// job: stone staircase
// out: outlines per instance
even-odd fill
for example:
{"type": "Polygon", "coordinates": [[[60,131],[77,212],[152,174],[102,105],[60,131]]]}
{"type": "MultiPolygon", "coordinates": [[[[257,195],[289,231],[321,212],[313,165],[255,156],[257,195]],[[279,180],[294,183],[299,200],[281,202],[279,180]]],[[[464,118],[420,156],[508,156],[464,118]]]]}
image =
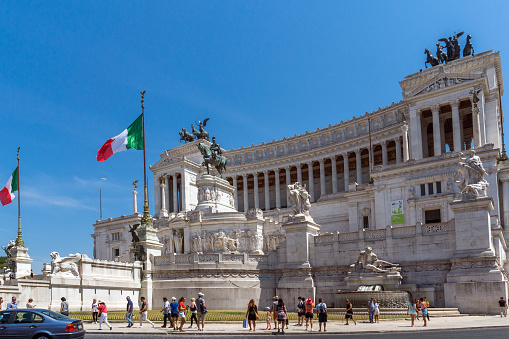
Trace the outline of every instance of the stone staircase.
{"type": "MultiPolygon", "coordinates": [[[[457,308],[429,308],[429,313],[430,317],[449,317],[466,316],[466,314],[461,314],[457,308]]],[[[407,308],[381,308],[381,314],[386,315],[390,314],[393,315],[402,315],[406,314],[407,308]]],[[[354,314],[358,314],[356,315],[368,314],[367,309],[365,308],[353,308],[354,314]]],[[[328,311],[334,313],[345,313],[345,309],[341,308],[328,308],[328,311]]]]}

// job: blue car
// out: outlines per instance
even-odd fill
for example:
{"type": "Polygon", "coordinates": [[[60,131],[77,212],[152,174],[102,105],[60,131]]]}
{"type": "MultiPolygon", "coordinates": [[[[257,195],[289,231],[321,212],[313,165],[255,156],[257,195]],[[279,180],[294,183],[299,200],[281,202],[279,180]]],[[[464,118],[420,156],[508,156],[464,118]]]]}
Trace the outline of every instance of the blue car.
{"type": "Polygon", "coordinates": [[[44,309],[16,309],[0,311],[0,338],[4,339],[11,338],[45,339],[56,338],[85,338],[85,331],[83,325],[83,321],[79,319],[73,319],[52,311],[44,309]]]}

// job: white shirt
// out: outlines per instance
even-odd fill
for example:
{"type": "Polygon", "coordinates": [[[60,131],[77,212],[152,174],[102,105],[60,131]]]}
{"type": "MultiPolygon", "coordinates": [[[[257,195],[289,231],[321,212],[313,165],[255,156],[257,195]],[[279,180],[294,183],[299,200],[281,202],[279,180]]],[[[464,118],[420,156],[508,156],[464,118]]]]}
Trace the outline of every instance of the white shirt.
{"type": "Polygon", "coordinates": [[[98,312],[98,305],[97,303],[93,303],[92,306],[93,312],[98,312]]]}

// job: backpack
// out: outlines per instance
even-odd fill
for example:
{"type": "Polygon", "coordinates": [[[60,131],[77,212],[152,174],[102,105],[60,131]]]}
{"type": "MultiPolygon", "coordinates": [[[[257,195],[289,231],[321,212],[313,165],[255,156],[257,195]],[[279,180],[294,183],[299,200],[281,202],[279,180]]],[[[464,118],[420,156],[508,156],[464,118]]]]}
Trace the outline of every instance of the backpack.
{"type": "Polygon", "coordinates": [[[283,305],[282,307],[278,306],[277,311],[277,319],[280,320],[285,320],[286,318],[286,314],[285,309],[287,308],[283,305]]]}
{"type": "Polygon", "coordinates": [[[325,313],[325,305],[322,303],[324,302],[320,303],[316,306],[316,308],[319,312],[321,314],[325,313]]]}

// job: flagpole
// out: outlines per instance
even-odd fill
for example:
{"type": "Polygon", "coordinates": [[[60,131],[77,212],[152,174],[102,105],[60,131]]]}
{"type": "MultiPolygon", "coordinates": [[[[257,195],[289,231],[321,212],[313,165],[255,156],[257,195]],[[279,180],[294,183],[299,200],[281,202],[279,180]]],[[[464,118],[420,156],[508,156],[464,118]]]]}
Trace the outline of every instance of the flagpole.
{"type": "Polygon", "coordinates": [[[16,240],[16,246],[21,247],[25,247],[24,242],[22,238],[21,224],[20,207],[20,159],[19,155],[20,147],[18,147],[17,150],[17,161],[18,165],[17,169],[18,183],[18,234],[16,240]]]}
{"type": "Polygon", "coordinates": [[[142,117],[143,139],[143,151],[144,173],[144,209],[143,216],[141,220],[142,225],[144,224],[148,225],[152,225],[152,218],[150,217],[148,201],[148,187],[147,183],[146,164],[146,157],[145,134],[145,130],[144,107],[145,109],[144,102],[144,96],[147,91],[141,91],[141,99],[142,117]]]}

